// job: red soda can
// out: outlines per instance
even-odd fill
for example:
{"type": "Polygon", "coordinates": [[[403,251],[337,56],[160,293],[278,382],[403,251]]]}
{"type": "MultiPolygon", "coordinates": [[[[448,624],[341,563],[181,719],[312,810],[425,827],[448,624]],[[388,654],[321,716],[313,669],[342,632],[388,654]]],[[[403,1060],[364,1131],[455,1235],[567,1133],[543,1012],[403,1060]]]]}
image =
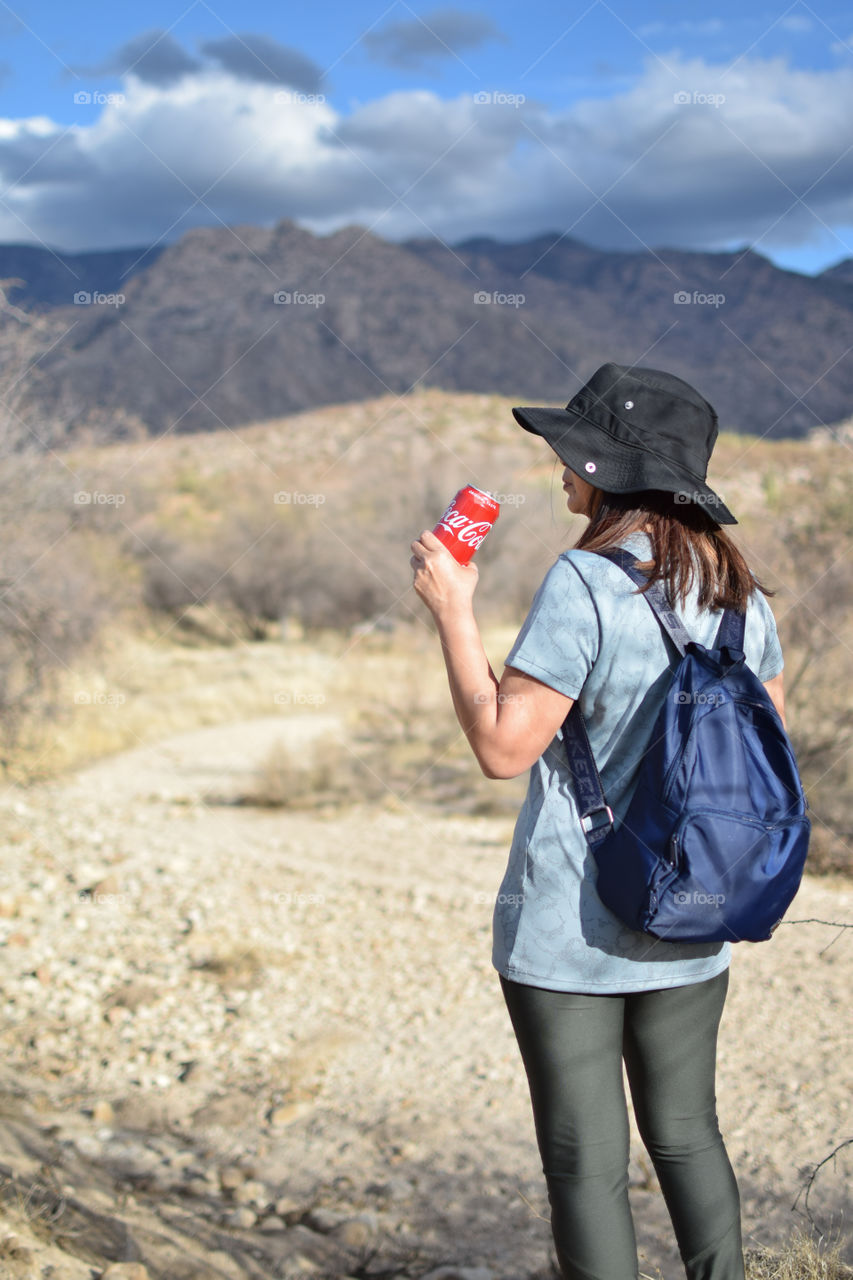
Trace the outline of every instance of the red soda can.
{"type": "Polygon", "coordinates": [[[460,564],[468,564],[499,516],[500,505],[491,494],[468,485],[457,493],[433,531],[460,564]]]}

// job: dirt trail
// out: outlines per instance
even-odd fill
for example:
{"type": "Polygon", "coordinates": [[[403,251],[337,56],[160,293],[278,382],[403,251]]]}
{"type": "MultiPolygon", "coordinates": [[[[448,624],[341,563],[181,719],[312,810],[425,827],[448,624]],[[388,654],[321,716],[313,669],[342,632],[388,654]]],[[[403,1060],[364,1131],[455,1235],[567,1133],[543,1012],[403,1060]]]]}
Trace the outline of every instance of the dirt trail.
{"type": "MultiPolygon", "coordinates": [[[[378,1272],[420,1277],[443,1261],[471,1270],[470,1280],[519,1280],[548,1272],[546,1205],[523,1074],[490,960],[491,905],[503,871],[512,824],[504,819],[447,817],[406,802],[320,814],[257,811],[205,799],[237,796],[274,741],[283,737],[297,757],[337,722],[314,714],[260,719],[189,733],[103,761],[64,780],[0,794],[0,823],[7,848],[0,912],[5,989],[3,1164],[21,1188],[40,1179],[65,1199],[68,1231],[5,1194],[7,1217],[32,1255],[27,1263],[0,1257],[10,1276],[91,1276],[79,1258],[142,1257],[154,1277],[345,1275],[378,1272]]],[[[748,1242],[775,1245],[803,1218],[790,1210],[807,1171],[853,1131],[849,1003],[853,932],[816,924],[783,925],[769,944],[737,947],[720,1054],[719,1110],[741,1185],[748,1242]]],[[[632,1194],[645,1272],[674,1280],[681,1274],[658,1193],[639,1145],[632,1163],[632,1194]]],[[[853,886],[808,878],[788,916],[853,923],[853,886]]],[[[824,1227],[849,1228],[849,1161],[840,1156],[816,1181],[810,1201],[824,1227]]]]}

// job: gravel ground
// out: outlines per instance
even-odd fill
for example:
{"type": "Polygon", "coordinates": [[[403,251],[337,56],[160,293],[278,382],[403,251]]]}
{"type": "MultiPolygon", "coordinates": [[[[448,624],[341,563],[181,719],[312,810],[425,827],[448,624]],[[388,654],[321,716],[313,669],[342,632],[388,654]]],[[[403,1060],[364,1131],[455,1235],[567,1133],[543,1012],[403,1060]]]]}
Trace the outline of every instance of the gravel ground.
{"type": "MultiPolygon", "coordinates": [[[[142,1261],[150,1277],[384,1276],[511,1280],[550,1275],[546,1200],[521,1064],[490,961],[490,908],[503,871],[512,825],[503,818],[453,818],[403,802],[317,814],[253,810],[224,802],[240,793],[272,742],[284,738],[297,755],[326,722],[291,714],[201,730],[114,757],[59,781],[0,794],[0,824],[6,849],[0,898],[0,951],[4,972],[4,1066],[0,1084],[4,1218],[0,1219],[0,1276],[92,1277],[110,1261],[142,1261]]],[[[809,1171],[853,1131],[849,1004],[852,932],[819,924],[783,925],[769,944],[737,947],[720,1052],[719,1113],[742,1189],[748,1243],[776,1246],[803,1220],[801,1188],[809,1171]]],[[[682,1275],[655,1180],[638,1143],[630,1168],[643,1272],[670,1280],[682,1275]]],[[[848,1148],[819,1172],[808,1202],[822,1228],[843,1237],[850,1214],[848,1148]]],[[[853,885],[807,878],[788,918],[853,923],[853,885]]]]}

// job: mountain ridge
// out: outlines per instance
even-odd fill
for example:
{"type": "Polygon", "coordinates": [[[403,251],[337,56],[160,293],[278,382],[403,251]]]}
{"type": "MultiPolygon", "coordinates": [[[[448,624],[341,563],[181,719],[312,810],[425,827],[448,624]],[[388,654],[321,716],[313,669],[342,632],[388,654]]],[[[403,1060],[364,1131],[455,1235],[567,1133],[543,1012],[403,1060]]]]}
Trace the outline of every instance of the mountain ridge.
{"type": "Polygon", "coordinates": [[[513,243],[473,236],[453,246],[429,237],[390,243],[355,223],[321,237],[287,219],[271,227],[197,227],[168,246],[63,256],[25,246],[0,246],[0,279],[15,274],[25,282],[9,300],[46,318],[42,349],[33,348],[18,390],[15,415],[51,446],[79,438],[101,440],[238,426],[336,402],[361,400],[422,385],[514,396],[528,403],[563,403],[604,360],[666,368],[692,382],[716,406],[722,429],[792,438],[848,417],[853,403],[853,363],[844,357],[853,344],[853,259],[813,278],[780,269],[752,249],[723,253],[601,251],[556,232],[513,243]],[[70,268],[85,282],[63,298],[70,268]],[[91,295],[75,305],[74,291],[91,295]]]}

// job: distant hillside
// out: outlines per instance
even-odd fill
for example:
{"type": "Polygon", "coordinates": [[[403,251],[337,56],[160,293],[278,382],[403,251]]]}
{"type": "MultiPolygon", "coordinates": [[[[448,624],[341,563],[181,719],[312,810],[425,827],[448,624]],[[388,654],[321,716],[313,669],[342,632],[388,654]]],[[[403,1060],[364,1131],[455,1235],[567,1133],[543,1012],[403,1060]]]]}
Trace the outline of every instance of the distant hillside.
{"type": "Polygon", "coordinates": [[[853,258],[848,258],[823,272],[820,278],[825,281],[828,280],[846,283],[853,284],[853,258]]]}
{"type": "Polygon", "coordinates": [[[847,262],[816,278],[783,271],[753,252],[705,254],[670,251],[623,253],[598,251],[553,233],[516,245],[478,238],[450,247],[435,239],[391,244],[355,226],[321,238],[287,221],[271,229],[249,227],[196,229],[140,264],[138,252],[58,257],[40,249],[7,249],[6,270],[27,281],[18,296],[22,304],[49,308],[49,322],[31,347],[16,389],[14,430],[54,445],[70,438],[101,439],[230,428],[319,406],[406,392],[415,385],[507,395],[522,403],[563,403],[604,359],[666,367],[695,383],[717,408],[724,429],[773,437],[797,436],[850,415],[853,394],[853,286],[847,262]],[[70,302],[78,288],[94,296],[88,305],[70,302]]]}
{"type": "Polygon", "coordinates": [[[8,289],[7,296],[15,305],[38,309],[63,306],[73,303],[74,295],[79,292],[112,294],[121,292],[132,275],[152,264],[163,250],[160,246],[73,254],[55,252],[30,245],[0,245],[0,281],[16,280],[20,283],[8,289]]]}

